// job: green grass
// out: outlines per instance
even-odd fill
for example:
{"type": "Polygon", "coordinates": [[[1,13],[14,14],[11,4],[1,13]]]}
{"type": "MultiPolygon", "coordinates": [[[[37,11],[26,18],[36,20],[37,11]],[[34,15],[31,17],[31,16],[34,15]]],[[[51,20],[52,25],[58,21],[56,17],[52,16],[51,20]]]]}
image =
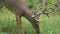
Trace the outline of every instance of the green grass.
{"type": "MultiPolygon", "coordinates": [[[[6,9],[2,8],[4,9],[0,12],[0,34],[16,34],[17,32],[17,25],[15,17],[15,15],[11,12],[6,9]],[[7,31],[6,32],[6,30],[7,30],[7,31]]],[[[43,15],[39,18],[43,21],[41,21],[39,27],[40,25],[40,28],[41,34],[60,34],[60,18],[59,20],[60,16],[58,15],[55,16],[51,15],[51,19],[50,19],[45,15],[43,15]]],[[[22,29],[23,27],[22,33],[23,34],[23,32],[25,32],[26,30],[27,34],[36,34],[36,33],[32,26],[30,22],[23,17],[22,18],[22,29]]]]}
{"type": "Polygon", "coordinates": [[[50,19],[46,18],[42,19],[45,21],[39,24],[42,24],[40,26],[42,34],[60,34],[60,18],[59,20],[60,16],[53,16],[52,19],[48,20],[50,19]]]}

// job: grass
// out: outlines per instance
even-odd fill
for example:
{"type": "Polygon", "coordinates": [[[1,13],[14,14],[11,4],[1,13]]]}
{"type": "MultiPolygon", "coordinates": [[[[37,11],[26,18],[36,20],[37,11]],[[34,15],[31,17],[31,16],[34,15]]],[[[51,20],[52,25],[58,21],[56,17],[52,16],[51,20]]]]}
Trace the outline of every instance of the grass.
{"type": "MultiPolygon", "coordinates": [[[[3,8],[3,9],[0,13],[0,34],[16,34],[17,32],[17,25],[16,21],[15,16],[13,13],[8,10],[3,8]]],[[[40,26],[41,34],[60,34],[60,18],[59,20],[60,16],[59,15],[53,16],[51,14],[51,19],[50,19],[45,15],[43,15],[39,18],[43,21],[39,23],[41,24],[38,26],[40,26]]],[[[23,34],[24,31],[28,32],[26,33],[29,34],[36,34],[35,31],[32,26],[30,22],[23,17],[22,18],[22,27],[23,25],[22,29],[23,28],[22,32],[23,30],[22,34],[23,34]]]]}
{"type": "Polygon", "coordinates": [[[53,16],[51,20],[50,18],[50,20],[46,18],[42,20],[44,20],[44,22],[42,22],[40,26],[42,34],[59,34],[60,32],[60,20],[59,22],[60,18],[59,20],[60,16],[53,16]]]}

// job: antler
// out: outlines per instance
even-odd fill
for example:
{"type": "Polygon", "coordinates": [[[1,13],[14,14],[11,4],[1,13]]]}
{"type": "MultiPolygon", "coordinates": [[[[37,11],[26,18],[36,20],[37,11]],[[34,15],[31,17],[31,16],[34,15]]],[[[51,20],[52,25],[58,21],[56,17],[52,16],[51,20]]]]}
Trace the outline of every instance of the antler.
{"type": "Polygon", "coordinates": [[[49,17],[50,17],[49,14],[53,12],[51,12],[43,11],[35,15],[32,15],[32,17],[37,17],[37,16],[45,14],[46,15],[49,17]]]}

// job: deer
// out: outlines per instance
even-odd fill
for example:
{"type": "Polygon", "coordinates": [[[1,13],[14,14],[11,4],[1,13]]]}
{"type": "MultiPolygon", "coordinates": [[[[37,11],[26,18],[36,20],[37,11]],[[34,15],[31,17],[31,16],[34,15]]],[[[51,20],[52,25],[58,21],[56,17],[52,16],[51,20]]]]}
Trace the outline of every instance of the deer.
{"type": "MultiPolygon", "coordinates": [[[[36,11],[33,13],[31,12],[26,4],[25,0],[0,0],[0,9],[4,8],[2,7],[4,6],[14,14],[15,14],[16,20],[18,27],[18,29],[17,34],[21,34],[22,28],[21,20],[22,16],[26,18],[32,25],[36,32],[38,34],[40,33],[39,22],[40,24],[39,18],[42,13],[43,15],[43,12],[38,14],[36,11]]],[[[45,13],[44,12],[44,14],[45,14],[45,13]]]]}

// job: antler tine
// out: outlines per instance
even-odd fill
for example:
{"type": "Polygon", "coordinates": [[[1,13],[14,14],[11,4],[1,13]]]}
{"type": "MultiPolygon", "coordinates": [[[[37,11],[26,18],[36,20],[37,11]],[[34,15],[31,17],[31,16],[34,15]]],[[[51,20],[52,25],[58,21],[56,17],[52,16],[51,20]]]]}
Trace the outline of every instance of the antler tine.
{"type": "Polygon", "coordinates": [[[47,12],[43,11],[34,16],[35,17],[39,15],[45,14],[46,15],[49,17],[48,13],[49,14],[53,12],[47,12]]]}

